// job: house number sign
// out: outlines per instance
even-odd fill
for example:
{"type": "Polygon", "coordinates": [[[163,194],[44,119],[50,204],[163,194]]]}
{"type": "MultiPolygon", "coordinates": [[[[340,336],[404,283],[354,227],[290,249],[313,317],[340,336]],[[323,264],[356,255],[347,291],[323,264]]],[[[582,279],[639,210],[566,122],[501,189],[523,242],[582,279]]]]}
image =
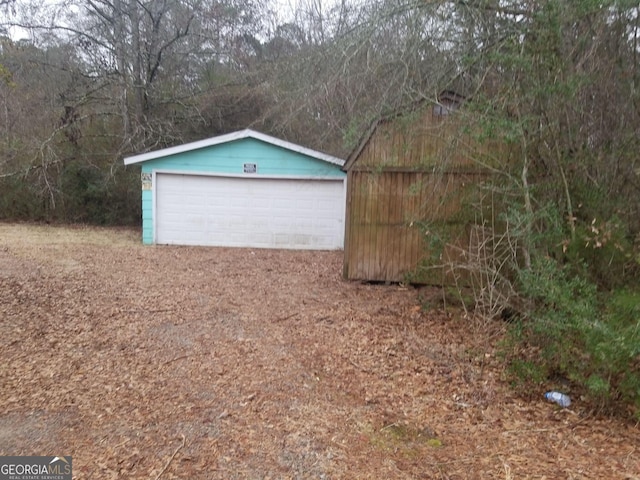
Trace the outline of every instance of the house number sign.
{"type": "Polygon", "coordinates": [[[151,190],[152,188],[152,174],[150,173],[141,173],[142,190],[151,190]]]}
{"type": "Polygon", "coordinates": [[[257,173],[257,164],[255,163],[244,163],[243,168],[244,173],[250,174],[254,174],[257,173]]]}

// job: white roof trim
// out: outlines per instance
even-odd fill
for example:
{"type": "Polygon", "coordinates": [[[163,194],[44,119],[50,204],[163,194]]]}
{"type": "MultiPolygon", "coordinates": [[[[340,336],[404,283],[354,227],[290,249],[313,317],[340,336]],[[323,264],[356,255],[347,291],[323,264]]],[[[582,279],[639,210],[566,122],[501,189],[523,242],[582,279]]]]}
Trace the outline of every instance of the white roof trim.
{"type": "Polygon", "coordinates": [[[314,158],[340,166],[344,166],[344,160],[336,157],[264,134],[248,129],[243,130],[194,142],[145,153],[124,158],[124,164],[129,165],[190,151],[208,147],[246,138],[252,138],[314,158]]]}

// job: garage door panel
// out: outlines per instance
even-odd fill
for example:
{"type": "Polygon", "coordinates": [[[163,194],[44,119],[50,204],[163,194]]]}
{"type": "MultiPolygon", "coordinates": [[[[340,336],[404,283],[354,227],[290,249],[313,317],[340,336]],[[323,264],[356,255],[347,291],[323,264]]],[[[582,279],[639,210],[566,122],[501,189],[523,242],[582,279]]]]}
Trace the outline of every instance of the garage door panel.
{"type": "Polygon", "coordinates": [[[336,249],[343,247],[344,215],[343,181],[244,178],[167,174],[158,173],[156,177],[156,243],[173,244],[308,249],[336,249]]]}

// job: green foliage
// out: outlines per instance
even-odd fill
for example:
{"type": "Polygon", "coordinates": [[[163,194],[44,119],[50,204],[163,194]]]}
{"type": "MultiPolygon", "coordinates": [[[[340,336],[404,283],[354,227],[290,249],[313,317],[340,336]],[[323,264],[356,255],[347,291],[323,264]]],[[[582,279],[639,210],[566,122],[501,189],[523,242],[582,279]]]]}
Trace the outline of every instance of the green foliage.
{"type": "Polygon", "coordinates": [[[640,418],[640,291],[618,290],[610,293],[598,292],[596,285],[582,275],[572,272],[571,268],[548,257],[536,258],[531,269],[519,270],[519,280],[522,294],[531,301],[522,321],[512,328],[512,347],[517,354],[511,359],[511,372],[518,381],[527,385],[548,381],[553,377],[559,375],[572,381],[575,392],[583,394],[593,405],[610,410],[619,403],[632,406],[634,414],[640,418]]]}
{"type": "Polygon", "coordinates": [[[0,82],[1,82],[10,87],[14,87],[15,83],[13,81],[13,77],[10,71],[1,63],[0,64],[0,82]]]}
{"type": "Polygon", "coordinates": [[[343,137],[342,139],[345,150],[351,151],[357,147],[359,142],[361,139],[361,133],[363,129],[366,122],[358,118],[351,118],[348,125],[345,128],[343,132],[343,137]]]}
{"type": "MultiPolygon", "coordinates": [[[[638,66],[637,43],[628,34],[637,31],[637,22],[631,20],[627,9],[638,7],[627,2],[551,0],[535,6],[518,22],[491,23],[501,34],[494,37],[495,43],[481,52],[466,52],[465,66],[476,71],[481,83],[467,109],[465,132],[485,150],[498,138],[509,149],[508,161],[490,163],[497,170],[493,183],[492,212],[482,211],[471,202],[467,209],[476,213],[475,224],[487,234],[480,249],[470,248],[460,267],[487,281],[474,285],[478,312],[516,311],[511,325],[507,358],[515,381],[528,386],[568,381],[573,394],[582,395],[595,406],[607,410],[624,403],[640,419],[640,220],[640,192],[637,188],[640,114],[630,100],[637,97],[638,66]],[[488,308],[482,308],[487,301],[496,302],[488,308]]],[[[433,236],[443,245],[450,241],[443,229],[433,236]]],[[[474,35],[478,27],[468,24],[467,33],[474,35]]],[[[473,156],[482,164],[482,154],[473,156]]]]}
{"type": "Polygon", "coordinates": [[[640,416],[640,290],[621,289],[614,292],[607,298],[607,302],[604,306],[602,319],[594,325],[587,343],[589,350],[593,352],[593,360],[592,367],[594,374],[606,380],[606,384],[611,384],[609,392],[613,397],[625,400],[634,405],[636,409],[636,415],[640,416]]]}
{"type": "MultiPolygon", "coordinates": [[[[484,241],[485,261],[480,263],[472,250],[466,257],[465,269],[474,273],[474,278],[504,279],[516,297],[500,292],[487,296],[486,290],[502,288],[497,282],[473,284],[476,310],[497,312],[516,308],[505,350],[510,373],[515,385],[527,391],[554,388],[557,378],[569,382],[571,394],[583,397],[595,407],[612,412],[621,404],[630,407],[632,414],[640,418],[640,290],[637,285],[637,277],[630,273],[637,264],[626,223],[614,217],[606,221],[574,219],[570,223],[562,214],[562,205],[535,203],[536,209],[529,213],[520,204],[507,200],[513,198],[510,189],[502,189],[504,196],[496,205],[504,211],[495,213],[501,228],[488,230],[492,236],[484,241]],[[503,303],[488,309],[482,304],[488,297],[503,303]],[[530,252],[531,264],[525,264],[520,253],[525,248],[530,252]],[[492,275],[497,272],[496,264],[501,267],[500,276],[492,275]],[[511,248],[497,248],[500,243],[511,248]]],[[[451,239],[446,229],[430,224],[433,251],[441,253],[451,239]]],[[[486,222],[488,212],[477,204],[471,204],[467,211],[475,211],[480,222],[486,222]]]]}
{"type": "Polygon", "coordinates": [[[60,189],[63,193],[63,213],[65,221],[106,225],[131,225],[139,222],[140,214],[140,202],[139,177],[134,171],[126,171],[123,167],[115,170],[114,175],[96,167],[79,162],[70,162],[61,173],[60,180],[60,189]]]}
{"type": "Polygon", "coordinates": [[[585,274],[595,283],[604,289],[618,288],[633,280],[638,270],[637,265],[633,258],[633,244],[628,238],[626,228],[620,220],[615,218],[606,221],[593,218],[591,222],[581,222],[577,226],[574,240],[567,240],[564,245],[566,258],[575,263],[582,262],[588,266],[585,270],[585,274]]]}
{"type": "Polygon", "coordinates": [[[0,213],[0,220],[41,221],[47,219],[47,214],[45,201],[32,187],[24,175],[14,175],[0,179],[0,213]]]}
{"type": "Polygon", "coordinates": [[[50,191],[39,187],[38,171],[33,171],[25,174],[8,176],[0,179],[0,220],[49,221],[103,225],[134,225],[139,223],[141,215],[139,173],[120,167],[112,172],[72,161],[56,176],[52,175],[49,181],[55,182],[50,191]]]}
{"type": "Polygon", "coordinates": [[[595,374],[591,374],[585,381],[585,385],[588,391],[593,398],[602,402],[606,402],[610,398],[611,384],[605,379],[599,375],[595,374]]]}
{"type": "Polygon", "coordinates": [[[528,387],[531,385],[537,386],[543,384],[549,375],[544,366],[539,363],[516,357],[511,360],[509,367],[509,371],[513,380],[514,386],[518,388],[528,387]]]}
{"type": "Polygon", "coordinates": [[[539,359],[546,367],[546,371],[555,371],[567,374],[573,371],[583,360],[581,351],[584,347],[580,332],[582,326],[588,324],[597,314],[594,303],[595,290],[592,285],[580,278],[572,276],[552,258],[536,258],[531,268],[518,271],[522,295],[529,299],[533,306],[526,314],[523,340],[541,354],[539,359]]]}

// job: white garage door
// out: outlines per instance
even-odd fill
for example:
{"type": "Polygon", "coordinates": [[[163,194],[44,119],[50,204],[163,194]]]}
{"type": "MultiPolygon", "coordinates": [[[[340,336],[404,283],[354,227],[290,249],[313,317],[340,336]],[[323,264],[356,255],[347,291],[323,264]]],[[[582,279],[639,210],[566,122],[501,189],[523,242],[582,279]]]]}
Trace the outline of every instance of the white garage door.
{"type": "Polygon", "coordinates": [[[298,249],[339,249],[343,247],[344,231],[344,181],[218,177],[158,173],[156,177],[156,204],[155,215],[156,243],[191,245],[251,247],[298,249]]]}

